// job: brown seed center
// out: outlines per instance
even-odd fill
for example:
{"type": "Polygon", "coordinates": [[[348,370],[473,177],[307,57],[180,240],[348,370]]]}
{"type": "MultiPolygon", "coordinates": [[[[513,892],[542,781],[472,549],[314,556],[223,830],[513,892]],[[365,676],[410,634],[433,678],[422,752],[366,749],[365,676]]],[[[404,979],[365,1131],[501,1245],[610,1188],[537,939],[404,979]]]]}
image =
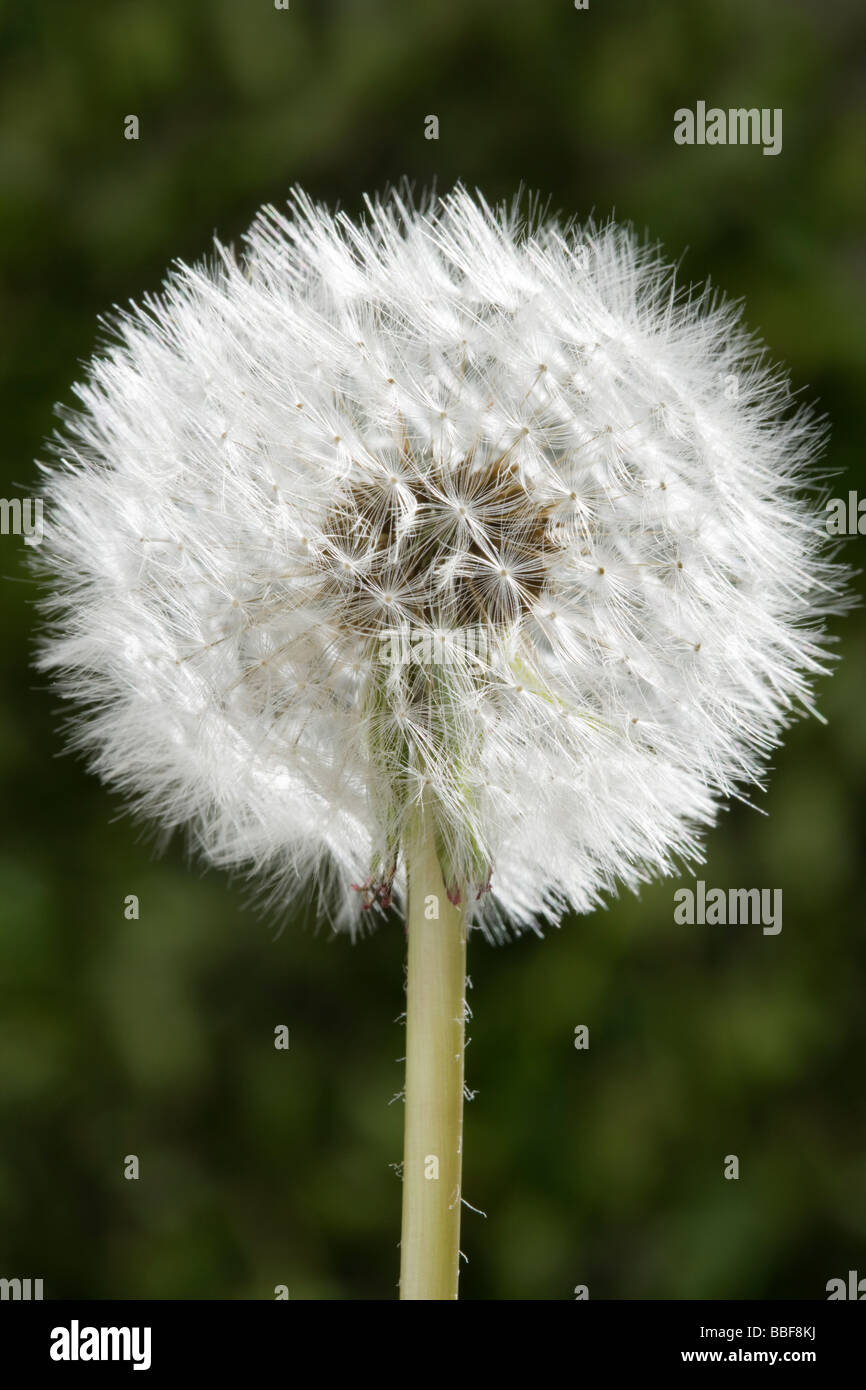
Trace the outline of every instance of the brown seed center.
{"type": "Polygon", "coordinates": [[[497,626],[513,621],[529,610],[543,590],[550,558],[559,547],[550,532],[549,511],[528,490],[516,467],[503,457],[477,464],[471,453],[455,467],[419,460],[405,447],[392,470],[351,483],[337,500],[325,523],[323,544],[315,561],[324,596],[341,604],[344,622],[358,636],[371,638],[400,619],[433,627],[497,626]]]}

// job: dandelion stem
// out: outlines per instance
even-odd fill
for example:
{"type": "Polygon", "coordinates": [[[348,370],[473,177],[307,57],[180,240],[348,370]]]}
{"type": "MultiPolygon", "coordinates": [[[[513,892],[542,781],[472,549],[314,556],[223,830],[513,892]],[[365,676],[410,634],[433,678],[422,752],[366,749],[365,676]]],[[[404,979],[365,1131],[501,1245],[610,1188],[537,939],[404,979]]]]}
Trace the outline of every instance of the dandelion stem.
{"type": "Polygon", "coordinates": [[[457,1298],[461,1196],[466,940],[464,908],[453,906],[447,896],[436,849],[433,818],[428,806],[416,818],[406,844],[409,883],[406,1069],[400,1298],[404,1300],[448,1300],[457,1298]]]}

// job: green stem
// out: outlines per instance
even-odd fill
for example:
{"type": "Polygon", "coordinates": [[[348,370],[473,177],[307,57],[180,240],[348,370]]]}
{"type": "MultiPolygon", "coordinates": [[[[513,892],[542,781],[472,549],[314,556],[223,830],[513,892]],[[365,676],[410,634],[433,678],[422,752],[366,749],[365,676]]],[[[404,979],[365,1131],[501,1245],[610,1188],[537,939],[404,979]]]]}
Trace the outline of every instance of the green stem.
{"type": "Polygon", "coordinates": [[[448,1300],[457,1298],[459,1253],[464,1067],[464,1017],[466,950],[465,911],[449,903],[436,851],[433,817],[429,805],[420,812],[406,846],[408,873],[408,959],[406,1029],[406,1069],[400,1300],[448,1300]]]}

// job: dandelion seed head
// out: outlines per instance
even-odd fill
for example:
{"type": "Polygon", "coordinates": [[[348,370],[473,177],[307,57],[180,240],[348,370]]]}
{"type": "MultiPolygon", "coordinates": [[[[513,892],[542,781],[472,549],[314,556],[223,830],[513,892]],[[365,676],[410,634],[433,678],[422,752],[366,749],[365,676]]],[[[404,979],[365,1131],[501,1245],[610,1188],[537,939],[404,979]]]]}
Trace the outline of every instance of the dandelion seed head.
{"type": "Polygon", "coordinates": [[[435,820],[445,883],[489,935],[542,926],[696,857],[721,800],[760,780],[768,754],[798,711],[810,710],[812,681],[826,668],[825,617],[844,608],[842,570],[830,553],[808,491],[823,433],[808,410],[790,410],[781,382],[733,308],[708,291],[681,290],[667,262],[624,227],[524,218],[519,204],[497,210],[459,188],[446,198],[369,200],[363,221],[333,214],[296,191],[287,210],[263,209],[237,257],[218,242],[210,264],[175,266],[159,294],[114,316],[45,466],[46,535],[37,559],[52,583],[41,660],[81,711],[73,736],[100,775],[167,828],[186,826],[196,847],[215,865],[246,868],[283,904],[312,882],[336,927],[353,931],[406,892],[402,844],[423,797],[435,820]],[[741,388],[733,401],[722,388],[732,373],[741,388]]]}

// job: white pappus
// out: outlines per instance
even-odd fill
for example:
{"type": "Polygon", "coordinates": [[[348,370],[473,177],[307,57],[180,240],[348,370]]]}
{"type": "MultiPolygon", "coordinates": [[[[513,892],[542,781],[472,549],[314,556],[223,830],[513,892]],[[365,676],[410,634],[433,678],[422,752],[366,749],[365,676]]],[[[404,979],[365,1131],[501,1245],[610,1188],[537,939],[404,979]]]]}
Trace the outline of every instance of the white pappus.
{"type": "Polygon", "coordinates": [[[541,925],[700,855],[701,837],[723,798],[759,782],[766,757],[826,666],[825,616],[844,607],[842,578],[810,489],[823,432],[811,412],[791,407],[785,378],[741,324],[739,310],[708,291],[682,290],[662,256],[622,226],[557,222],[513,205],[495,209],[459,187],[447,197],[368,199],[363,220],[330,213],[296,190],[287,211],[261,210],[238,257],[218,242],[210,264],[174,266],[159,295],[117,312],[44,464],[45,540],[36,559],[52,583],[40,660],[77,707],[72,736],[99,774],[167,828],[184,826],[211,863],[249,869],[281,905],[312,881],[334,926],[355,931],[406,890],[400,841],[422,797],[432,807],[446,886],[490,936],[541,925]]]}

